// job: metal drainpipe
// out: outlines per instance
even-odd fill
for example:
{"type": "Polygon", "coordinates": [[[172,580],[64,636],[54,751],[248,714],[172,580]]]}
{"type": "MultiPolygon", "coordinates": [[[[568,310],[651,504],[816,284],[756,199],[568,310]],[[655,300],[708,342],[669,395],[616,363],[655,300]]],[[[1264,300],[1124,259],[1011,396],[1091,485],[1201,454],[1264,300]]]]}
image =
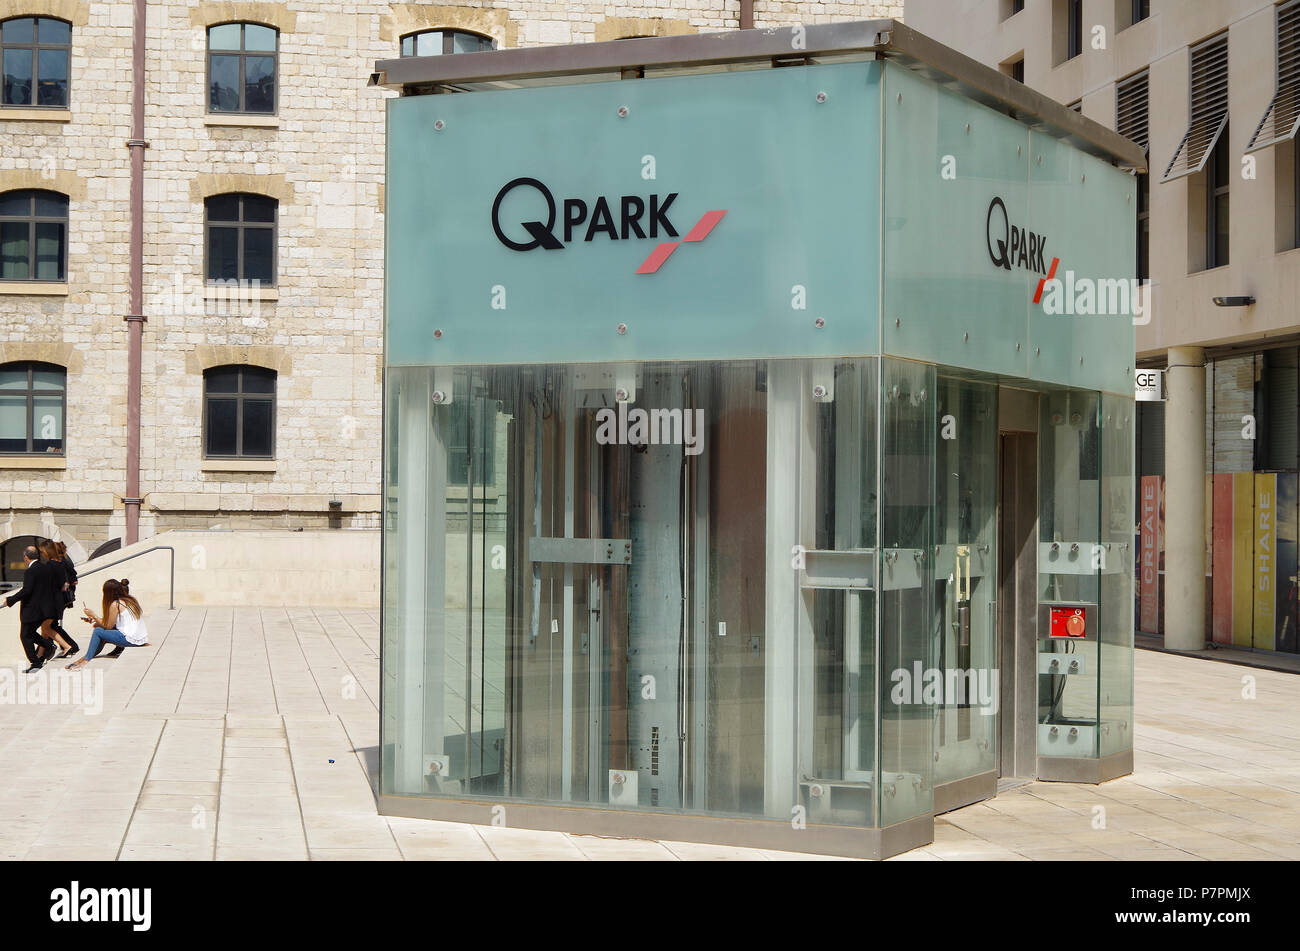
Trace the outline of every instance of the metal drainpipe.
{"type": "Polygon", "coordinates": [[[754,26],[754,0],[741,0],[740,5],[740,29],[752,29],[754,26]]]}
{"type": "Polygon", "coordinates": [[[126,487],[124,497],[126,546],[139,541],[140,491],[141,379],[143,326],[146,319],[143,313],[143,254],[144,222],[143,205],[144,151],[148,146],[144,139],[145,97],[146,0],[134,0],[132,136],[128,141],[131,163],[130,203],[131,210],[130,268],[130,309],[125,319],[128,324],[128,370],[126,487]]]}

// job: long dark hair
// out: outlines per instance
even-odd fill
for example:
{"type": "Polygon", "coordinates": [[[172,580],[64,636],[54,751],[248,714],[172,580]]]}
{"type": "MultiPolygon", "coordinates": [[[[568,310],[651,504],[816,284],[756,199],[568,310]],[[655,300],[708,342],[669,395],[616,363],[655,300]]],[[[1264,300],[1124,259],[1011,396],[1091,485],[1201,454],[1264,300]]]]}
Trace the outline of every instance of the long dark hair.
{"type": "Polygon", "coordinates": [[[129,580],[124,578],[120,580],[112,579],[105,581],[103,588],[103,602],[101,618],[106,619],[110,605],[116,601],[120,601],[132,610],[137,618],[142,618],[143,612],[140,603],[129,593],[129,580]]]}

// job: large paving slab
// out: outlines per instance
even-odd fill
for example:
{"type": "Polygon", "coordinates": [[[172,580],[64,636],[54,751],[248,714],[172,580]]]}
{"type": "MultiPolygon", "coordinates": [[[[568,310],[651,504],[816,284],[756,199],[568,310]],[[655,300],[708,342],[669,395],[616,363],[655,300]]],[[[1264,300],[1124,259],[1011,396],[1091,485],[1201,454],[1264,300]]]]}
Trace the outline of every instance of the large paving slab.
{"type": "MultiPolygon", "coordinates": [[[[149,616],[152,646],[89,664],[91,680],[76,684],[56,671],[46,680],[50,690],[103,686],[98,696],[68,692],[60,703],[0,703],[0,859],[621,860],[655,861],[824,859],[817,856],[677,842],[596,837],[378,816],[373,791],[378,735],[378,611],[244,608],[183,608],[149,616]]],[[[1100,787],[1032,782],[936,819],[935,842],[895,860],[1132,860],[1300,859],[1300,679],[1295,674],[1141,650],[1136,655],[1135,773],[1100,787]]],[[[23,676],[14,614],[0,616],[16,629],[0,643],[0,676],[23,676]]]]}

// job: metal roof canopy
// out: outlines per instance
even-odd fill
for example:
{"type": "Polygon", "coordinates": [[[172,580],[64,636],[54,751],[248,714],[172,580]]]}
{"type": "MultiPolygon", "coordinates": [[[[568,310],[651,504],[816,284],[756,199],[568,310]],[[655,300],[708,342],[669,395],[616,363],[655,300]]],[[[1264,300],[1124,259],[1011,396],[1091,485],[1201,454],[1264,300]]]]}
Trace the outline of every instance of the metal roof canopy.
{"type": "Polygon", "coordinates": [[[407,57],[378,61],[371,83],[415,95],[621,79],[631,77],[798,65],[881,57],[909,67],[935,82],[1020,121],[1033,130],[1048,134],[1123,168],[1147,171],[1144,148],[998,71],[964,55],[890,18],[831,24],[744,30],[421,57],[407,57]],[[793,45],[794,30],[802,30],[801,45],[793,45]]]}

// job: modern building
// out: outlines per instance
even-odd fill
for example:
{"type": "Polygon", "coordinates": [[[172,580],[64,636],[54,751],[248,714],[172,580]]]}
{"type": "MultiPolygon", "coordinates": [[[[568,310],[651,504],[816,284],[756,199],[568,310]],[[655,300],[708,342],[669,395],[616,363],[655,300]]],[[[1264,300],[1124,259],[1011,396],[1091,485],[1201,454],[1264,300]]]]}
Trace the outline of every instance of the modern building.
{"type": "MultiPolygon", "coordinates": [[[[22,572],[21,545],[38,534],[66,540],[78,562],[94,551],[170,529],[352,529],[378,532],[380,505],[384,100],[394,93],[364,83],[376,59],[734,29],[742,25],[824,21],[901,13],[901,3],[792,3],[773,0],[696,0],[668,5],[529,0],[454,4],[131,0],[0,0],[0,520],[1,584],[22,572]]],[[[448,497],[464,496],[463,477],[452,467],[448,497]]],[[[456,191],[454,173],[440,187],[456,191]]]]}
{"type": "Polygon", "coordinates": [[[1297,630],[1298,447],[1297,378],[1300,367],[1300,163],[1295,150],[1300,115],[1300,3],[1291,0],[907,0],[907,23],[1124,134],[1148,150],[1149,174],[1141,177],[1136,275],[1152,282],[1149,315],[1136,331],[1141,366],[1165,371],[1165,402],[1139,403],[1138,452],[1141,536],[1138,606],[1140,631],[1163,632],[1167,646],[1193,650],[1208,641],[1264,650],[1300,652],[1297,630]]]}
{"type": "Polygon", "coordinates": [[[1108,312],[1062,315],[1060,263],[1098,288],[1133,265],[1142,149],[1118,134],[892,20],[379,61],[372,81],[403,94],[387,103],[385,413],[380,810],[386,814],[881,857],[932,841],[934,814],[994,796],[1001,779],[1103,782],[1132,771],[1134,347],[1132,298],[1108,312]],[[463,498],[447,492],[453,472],[469,484],[463,498]]]}

